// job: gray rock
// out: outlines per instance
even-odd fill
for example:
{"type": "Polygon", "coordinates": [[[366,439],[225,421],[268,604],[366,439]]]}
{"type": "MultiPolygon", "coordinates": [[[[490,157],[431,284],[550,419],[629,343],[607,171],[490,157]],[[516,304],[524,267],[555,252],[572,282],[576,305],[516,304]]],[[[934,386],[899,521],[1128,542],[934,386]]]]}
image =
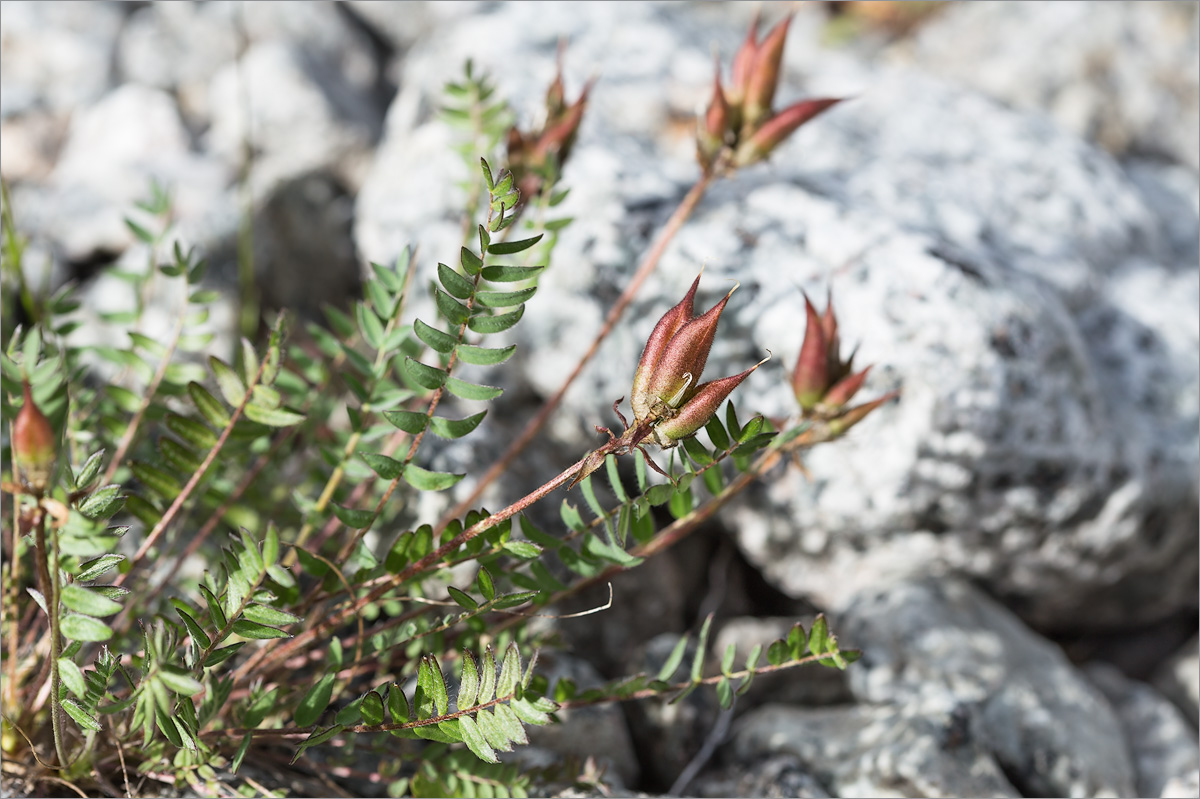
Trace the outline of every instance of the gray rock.
{"type": "Polygon", "coordinates": [[[1177,705],[1196,728],[1200,709],[1200,638],[1194,637],[1162,665],[1154,676],[1154,686],[1177,705]]]}
{"type": "MultiPolygon", "coordinates": [[[[856,588],[891,576],[946,571],[975,576],[1040,625],[1098,627],[1158,618],[1195,602],[1196,433],[1194,310],[1185,304],[1195,277],[1179,267],[1169,225],[1113,161],[1051,125],[910,71],[870,73],[869,91],[817,120],[782,147],[771,167],[756,168],[713,191],[585,374],[573,387],[548,434],[563,452],[561,467],[596,440],[592,424],[612,424],[609,404],[623,395],[649,328],[707,263],[701,302],[712,303],[724,277],[742,282],[724,317],[707,375],[733,374],[771,350],[778,358],[746,381],[737,398],[740,409],[782,415],[795,408],[783,374],[800,348],[800,286],[814,292],[832,283],[847,341],[861,342],[860,363],[878,363],[864,396],[903,385],[903,399],[807,460],[812,483],[790,473],[723,514],[747,556],[782,590],[834,608],[856,588]],[[1155,314],[1153,299],[1163,288],[1177,298],[1155,314]],[[1137,394],[1123,386],[1141,377],[1137,394]]],[[[529,70],[503,73],[502,84],[519,109],[534,107],[553,70],[553,30],[572,33],[566,82],[593,63],[604,70],[564,179],[573,190],[562,210],[579,220],[563,232],[552,268],[510,340],[521,345],[511,367],[540,395],[552,393],[581,353],[694,171],[686,151],[671,145],[657,111],[642,111],[648,91],[691,80],[699,42],[724,37],[675,7],[638,6],[628,26],[642,31],[633,43],[614,36],[616,22],[603,7],[581,7],[566,20],[505,5],[440,28],[410,52],[406,85],[389,112],[388,133],[359,200],[356,238],[367,257],[383,260],[415,241],[431,261],[453,257],[461,240],[460,200],[450,184],[467,173],[447,148],[452,136],[432,115],[442,82],[456,76],[455,58],[485,25],[494,37],[524,41],[529,70]],[[668,60],[641,49],[643,38],[675,53],[668,60]]],[[[802,94],[794,83],[784,82],[781,98],[802,94]]]]}
{"type": "MultiPolygon", "coordinates": [[[[544,765],[560,761],[567,756],[582,760],[593,756],[600,766],[619,779],[618,787],[635,784],[639,777],[639,768],[625,718],[617,705],[595,705],[559,711],[556,715],[563,723],[544,726],[526,726],[531,748],[554,752],[554,759],[544,765]]],[[[539,661],[538,673],[546,677],[552,690],[559,679],[565,677],[573,680],[581,691],[600,686],[604,682],[594,668],[583,659],[565,654],[548,654],[539,661]]],[[[533,757],[536,765],[539,754],[521,747],[516,750],[516,758],[533,757]]]]}
{"type": "Polygon", "coordinates": [[[928,580],[861,592],[834,626],[842,645],[862,648],[864,657],[849,670],[851,688],[860,701],[889,704],[907,710],[952,712],[957,707],[967,709],[973,732],[1002,766],[1009,778],[1026,795],[1097,796],[1128,796],[1134,792],[1134,771],[1118,718],[1102,694],[1079,673],[1056,647],[1028,630],[1013,614],[969,584],[955,580],[928,580]]]}
{"type": "MultiPolygon", "coordinates": [[[[646,779],[654,786],[670,787],[702,749],[710,735],[720,735],[721,723],[718,715],[722,712],[712,688],[703,686],[676,702],[656,698],[630,704],[627,709],[631,732],[646,769],[646,779]]],[[[677,633],[664,633],[649,641],[630,658],[632,662],[625,673],[655,676],[671,654],[680,637],[677,633]]],[[[685,650],[683,662],[672,681],[685,680],[696,652],[696,644],[694,636],[685,650]]]]}
{"type": "Polygon", "coordinates": [[[701,797],[731,797],[736,796],[774,798],[793,797],[800,799],[825,799],[830,796],[826,789],[802,764],[799,758],[789,755],[775,755],[755,763],[737,764],[719,772],[705,775],[696,781],[694,795],[701,797]]]}
{"type": "Polygon", "coordinates": [[[975,87],[1019,108],[1046,111],[1059,125],[1116,153],[1152,154],[1200,168],[1200,75],[1195,66],[1200,54],[1200,17],[1194,4],[1120,2],[1095,4],[1011,3],[964,3],[932,18],[918,33],[910,56],[925,68],[975,87]]]}
{"type": "Polygon", "coordinates": [[[2,7],[0,35],[3,39],[0,61],[0,117],[38,109],[68,111],[93,102],[112,86],[111,65],[116,37],[125,13],[118,3],[80,2],[59,3],[5,2],[2,7]]]}
{"type": "Polygon", "coordinates": [[[1087,675],[1104,694],[1112,705],[1121,723],[1136,772],[1135,788],[1138,796],[1165,796],[1168,783],[1184,780],[1200,768],[1200,751],[1196,733],[1180,711],[1157,691],[1148,685],[1127,678],[1116,669],[1100,662],[1087,666],[1087,675]]]}
{"type": "Polygon", "coordinates": [[[805,709],[774,704],[755,709],[737,722],[730,756],[748,764],[772,756],[785,754],[797,757],[802,768],[833,796],[975,796],[1018,797],[1022,795],[1007,779],[994,759],[952,714],[931,712],[910,715],[890,706],[869,707],[859,706],[805,709]]]}
{"type": "Polygon", "coordinates": [[[1171,778],[1164,787],[1161,797],[1195,797],[1200,795],[1200,771],[1194,771],[1182,778],[1171,778]]]}
{"type": "Polygon", "coordinates": [[[13,199],[27,236],[49,240],[67,260],[86,260],[101,252],[118,255],[135,241],[123,218],[136,215],[133,204],[148,197],[151,180],[171,190],[176,234],[188,241],[208,242],[211,230],[230,229],[235,207],[226,188],[232,174],[216,160],[192,153],[188,134],[172,97],[160,90],[127,83],[74,114],[61,152],[46,183],[16,186],[13,199]]]}
{"type": "Polygon", "coordinates": [[[354,87],[330,60],[295,43],[272,39],[255,44],[246,52],[240,64],[229,63],[213,76],[210,88],[211,126],[205,136],[205,146],[232,165],[243,166],[247,139],[244,107],[248,104],[254,110],[249,143],[254,153],[250,184],[258,200],[283,181],[313,170],[332,169],[354,186],[361,178],[361,171],[379,130],[380,120],[370,97],[354,87]]]}
{"type": "Polygon", "coordinates": [[[118,53],[121,74],[126,80],[175,91],[185,116],[199,129],[205,128],[214,111],[209,94],[211,80],[221,69],[234,64],[241,41],[248,45],[268,41],[290,43],[360,92],[374,92],[383,68],[368,39],[334,4],[285,2],[260,6],[226,2],[150,4],[134,12],[121,32],[118,53]]]}

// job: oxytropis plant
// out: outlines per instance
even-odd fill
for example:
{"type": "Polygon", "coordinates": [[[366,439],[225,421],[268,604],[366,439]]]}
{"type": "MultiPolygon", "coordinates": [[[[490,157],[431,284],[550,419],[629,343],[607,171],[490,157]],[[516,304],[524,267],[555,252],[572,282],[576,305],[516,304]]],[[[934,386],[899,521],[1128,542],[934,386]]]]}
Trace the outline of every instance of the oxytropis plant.
{"type": "MultiPolygon", "coordinates": [[[[756,24],[736,56],[729,90],[718,79],[697,133],[700,175],[660,233],[577,366],[495,463],[470,475],[435,470],[433,439],[462,439],[480,427],[502,389],[464,377],[464,368],[501,366],[515,350],[488,339],[519,324],[562,230],[560,173],[586,114],[587,90],[568,103],[561,73],[547,93],[546,123],[535,131],[520,131],[489,80],[472,69],[446,88],[445,121],[461,130],[468,173],[464,243],[456,258],[430,268],[434,317],[410,317],[407,302],[424,285],[410,250],[390,264],[372,264],[361,300],[292,336],[281,314],[260,342],[242,341],[230,358],[202,354],[214,341],[208,311],[219,295],[204,285],[205,261],[172,237],[169,193],[158,188],[127,222],[148,258],[144,271],[112,271],[130,284],[133,310],[105,317],[125,347],[82,345],[73,338],[79,305],[70,286],[24,309],[32,325],[9,334],[0,360],[9,473],[4,482],[3,748],[29,786],[81,784],[102,793],[129,795],[151,780],[210,794],[262,792],[262,772],[291,766],[316,781],[331,772],[385,782],[391,795],[521,795],[537,780],[586,780],[577,766],[523,772],[498,755],[528,741],[525,726],[550,724],[560,708],[633,699],[678,698],[709,684],[726,708],[756,675],[813,662],[843,669],[857,654],[841,650],[823,617],[751,652],[739,668],[731,648],[711,663],[706,648],[712,616],[701,626],[696,654],[682,674],[685,638],[660,670],[583,690],[564,678],[550,686],[535,666],[546,628],[526,621],[678,542],[781,461],[840,436],[893,395],[849,407],[867,374],[843,360],[832,305],[819,315],[806,298],[807,332],[791,380],[799,406],[793,420],[741,419],[729,396],[765,359],[734,375],[706,378],[706,365],[729,295],[697,315],[700,277],[654,327],[638,364],[605,366],[630,370],[632,419],[623,428],[545,484],[496,511],[475,506],[479,495],[538,435],[712,183],[766,157],[800,125],[837,101],[809,100],[772,112],[787,27],[786,19],[759,42],[756,24]],[[144,328],[145,298],[162,283],[181,288],[172,329],[152,336],[144,328]],[[441,518],[422,518],[420,493],[446,491],[470,476],[473,488],[441,518]],[[556,529],[541,529],[525,511],[560,488],[567,490],[556,529]]],[[[20,236],[5,195],[5,271],[23,297],[20,236]]]]}

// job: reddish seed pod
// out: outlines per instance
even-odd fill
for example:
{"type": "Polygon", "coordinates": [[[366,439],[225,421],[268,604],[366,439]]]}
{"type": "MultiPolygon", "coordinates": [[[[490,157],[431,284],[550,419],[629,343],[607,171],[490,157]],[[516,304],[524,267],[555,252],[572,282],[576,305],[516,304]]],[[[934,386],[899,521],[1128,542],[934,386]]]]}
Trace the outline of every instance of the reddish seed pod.
{"type": "Polygon", "coordinates": [[[53,470],[56,453],[56,437],[50,422],[34,402],[28,380],[23,380],[23,404],[13,424],[12,437],[13,452],[19,469],[28,485],[40,493],[46,489],[53,470]]]}

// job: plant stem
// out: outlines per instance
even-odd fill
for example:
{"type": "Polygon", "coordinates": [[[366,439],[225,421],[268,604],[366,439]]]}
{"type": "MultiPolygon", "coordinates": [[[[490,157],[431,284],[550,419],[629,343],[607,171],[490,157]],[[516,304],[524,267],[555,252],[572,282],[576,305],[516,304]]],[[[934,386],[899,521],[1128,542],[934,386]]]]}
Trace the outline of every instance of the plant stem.
{"type": "Polygon", "coordinates": [[[54,743],[59,765],[64,768],[67,763],[62,727],[59,695],[60,679],[58,660],[61,654],[61,636],[59,627],[57,545],[57,536],[53,534],[55,546],[54,564],[50,563],[51,558],[47,547],[45,511],[41,508],[39,496],[39,504],[35,512],[34,524],[36,545],[36,558],[40,584],[49,620],[50,634],[50,708],[54,743]]]}
{"type": "Polygon", "coordinates": [[[265,659],[279,660],[308,645],[327,630],[335,627],[397,586],[419,575],[426,573],[447,555],[484,532],[523,511],[584,471],[603,461],[607,453],[623,454],[628,452],[632,442],[642,441],[649,432],[650,423],[643,423],[625,431],[621,437],[612,439],[597,449],[590,452],[551,480],[505,508],[492,514],[461,532],[449,541],[340,610],[327,616],[314,626],[297,635],[276,649],[261,649],[234,672],[235,683],[253,672],[265,659]]]}
{"type": "Polygon", "coordinates": [[[504,452],[478,481],[470,494],[445,514],[438,522],[435,531],[440,532],[454,519],[459,518],[471,508],[490,484],[508,469],[513,461],[543,428],[562,401],[566,393],[618,322],[644,282],[656,268],[671,241],[694,211],[717,175],[713,172],[704,172],[690,189],[666,223],[650,251],[646,255],[632,279],[609,311],[604,323],[589,347],[555,394],[549,399],[504,452]]]}

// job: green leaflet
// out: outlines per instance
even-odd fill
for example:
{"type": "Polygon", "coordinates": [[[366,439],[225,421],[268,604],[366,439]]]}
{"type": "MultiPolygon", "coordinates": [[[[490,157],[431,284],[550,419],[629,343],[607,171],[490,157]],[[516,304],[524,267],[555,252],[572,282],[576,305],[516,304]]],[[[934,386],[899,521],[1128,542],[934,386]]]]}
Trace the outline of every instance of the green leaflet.
{"type": "Polygon", "coordinates": [[[449,376],[445,384],[445,389],[455,396],[464,399],[476,401],[487,401],[497,398],[503,393],[503,389],[496,387],[472,383],[449,376]]]}
{"type": "Polygon", "coordinates": [[[478,413],[460,420],[453,420],[440,417],[433,417],[429,419],[431,432],[442,438],[451,439],[461,438],[474,430],[486,415],[487,411],[482,411],[478,413]]]}
{"type": "Polygon", "coordinates": [[[514,326],[521,318],[524,312],[524,305],[520,305],[516,310],[492,316],[480,315],[471,317],[467,323],[468,329],[481,334],[492,334],[501,332],[514,326]]]}
{"type": "Polygon", "coordinates": [[[462,344],[458,346],[457,350],[459,358],[466,363],[477,365],[495,365],[505,362],[516,350],[516,344],[501,348],[486,348],[462,344]]]}

